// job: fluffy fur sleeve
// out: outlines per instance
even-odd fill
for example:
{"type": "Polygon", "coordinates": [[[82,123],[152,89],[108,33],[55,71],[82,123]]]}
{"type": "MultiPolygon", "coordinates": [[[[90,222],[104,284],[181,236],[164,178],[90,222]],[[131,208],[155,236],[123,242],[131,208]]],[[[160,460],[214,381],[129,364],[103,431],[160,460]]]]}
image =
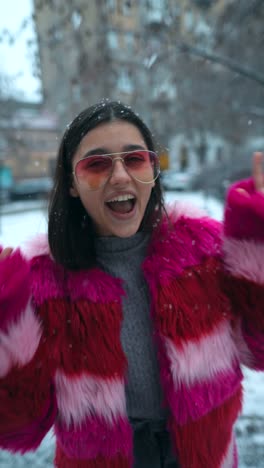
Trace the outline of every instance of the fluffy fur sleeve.
{"type": "Polygon", "coordinates": [[[236,341],[240,351],[242,362],[250,367],[257,369],[264,369],[264,195],[254,189],[253,179],[247,179],[234,184],[228,192],[225,210],[223,246],[225,266],[230,275],[225,282],[225,287],[232,302],[238,318],[234,329],[236,341]],[[239,192],[240,187],[245,190],[246,194],[239,192]]]}
{"type": "Polygon", "coordinates": [[[31,287],[30,263],[18,249],[0,262],[0,447],[14,451],[24,452],[37,447],[53,423],[56,415],[56,402],[50,369],[42,363],[47,353],[45,344],[42,339],[42,326],[36,314],[35,308],[32,302],[30,293],[31,287]]]}

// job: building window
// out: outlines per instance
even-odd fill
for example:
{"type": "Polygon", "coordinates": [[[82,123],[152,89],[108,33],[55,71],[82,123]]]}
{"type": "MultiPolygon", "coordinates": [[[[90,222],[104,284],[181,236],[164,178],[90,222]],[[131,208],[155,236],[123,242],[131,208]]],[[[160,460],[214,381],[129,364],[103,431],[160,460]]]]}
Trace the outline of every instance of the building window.
{"type": "MultiPolygon", "coordinates": [[[[64,0],[50,0],[50,7],[53,8],[58,8],[62,6],[64,2],[62,1],[64,0]]],[[[38,8],[40,9],[42,6],[43,1],[42,3],[40,0],[39,5],[37,5],[37,9],[38,8]]]]}
{"type": "Polygon", "coordinates": [[[107,40],[109,48],[113,50],[113,49],[117,49],[119,47],[118,34],[117,35],[116,31],[109,31],[107,35],[107,40]]]}
{"type": "Polygon", "coordinates": [[[124,0],[122,4],[122,13],[125,15],[130,15],[131,13],[132,5],[132,1],[130,0],[124,0]]]}
{"type": "Polygon", "coordinates": [[[206,141],[204,136],[202,136],[199,144],[197,148],[198,157],[200,165],[201,166],[203,166],[205,164],[207,155],[207,150],[208,150],[206,141]]]}
{"type": "Polygon", "coordinates": [[[184,16],[184,22],[185,28],[187,31],[191,31],[193,29],[194,25],[194,16],[192,12],[191,11],[187,11],[184,16]]]}
{"type": "Polygon", "coordinates": [[[134,46],[134,34],[131,32],[127,32],[125,33],[124,34],[124,41],[126,46],[129,51],[133,50],[134,46]]]}
{"type": "Polygon", "coordinates": [[[116,2],[116,0],[108,0],[107,3],[108,10],[112,12],[115,12],[117,7],[116,2]]]}
{"type": "Polygon", "coordinates": [[[164,4],[164,0],[147,0],[146,5],[148,9],[153,10],[159,10],[163,11],[165,5],[164,4]]]}
{"type": "Polygon", "coordinates": [[[74,10],[71,16],[71,20],[73,28],[76,30],[78,30],[82,22],[82,16],[78,10],[74,10]]]}
{"type": "Polygon", "coordinates": [[[182,146],[180,152],[180,170],[182,171],[186,171],[189,165],[188,151],[186,147],[187,146],[182,146]]]}
{"type": "Polygon", "coordinates": [[[126,93],[132,93],[134,88],[131,78],[127,70],[121,70],[117,82],[117,86],[120,91],[126,93]]]}
{"type": "Polygon", "coordinates": [[[79,83],[73,81],[72,84],[71,88],[72,90],[72,98],[74,102],[80,102],[81,100],[81,88],[79,83]]]}
{"type": "Polygon", "coordinates": [[[218,148],[217,146],[216,155],[216,160],[219,164],[220,163],[223,161],[223,149],[220,145],[218,148]]]}
{"type": "Polygon", "coordinates": [[[209,8],[213,2],[213,0],[193,0],[193,1],[198,7],[205,8],[209,8]]]}

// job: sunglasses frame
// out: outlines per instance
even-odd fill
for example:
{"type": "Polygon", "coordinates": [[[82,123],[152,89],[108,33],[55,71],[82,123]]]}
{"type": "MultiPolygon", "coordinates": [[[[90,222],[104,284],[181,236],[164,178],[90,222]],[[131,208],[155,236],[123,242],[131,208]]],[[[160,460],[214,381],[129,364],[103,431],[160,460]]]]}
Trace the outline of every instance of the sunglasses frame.
{"type": "Polygon", "coordinates": [[[140,149],[134,150],[123,152],[112,153],[102,154],[92,154],[84,157],[77,161],[72,172],[79,186],[80,183],[76,174],[76,168],[79,163],[84,160],[97,156],[108,157],[112,162],[112,167],[111,171],[109,175],[106,179],[104,183],[95,189],[88,189],[91,191],[95,191],[101,189],[105,185],[112,175],[114,166],[114,162],[118,160],[122,162],[125,169],[129,176],[133,179],[140,183],[145,184],[150,184],[154,182],[159,177],[160,173],[160,165],[159,158],[158,154],[154,151],[146,149],[147,150],[140,149]],[[135,153],[140,153],[142,152],[154,154],[159,164],[157,168],[157,174],[151,181],[145,182],[147,181],[142,181],[138,179],[129,172],[126,166],[124,157],[127,155],[135,153]],[[123,158],[122,155],[125,155],[123,158]],[[116,156],[118,157],[111,157],[116,156]]]}

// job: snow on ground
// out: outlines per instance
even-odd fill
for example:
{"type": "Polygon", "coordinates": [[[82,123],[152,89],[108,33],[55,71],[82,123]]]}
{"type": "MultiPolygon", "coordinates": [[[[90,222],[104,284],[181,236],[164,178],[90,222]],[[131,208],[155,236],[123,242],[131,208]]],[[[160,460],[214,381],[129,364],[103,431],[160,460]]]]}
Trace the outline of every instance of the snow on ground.
{"type": "MultiPolygon", "coordinates": [[[[264,468],[264,373],[256,373],[244,368],[245,381],[244,382],[244,407],[243,412],[237,424],[236,429],[240,462],[239,468],[264,468]]],[[[47,228],[47,218],[46,209],[35,209],[38,205],[29,205],[30,211],[28,211],[27,205],[24,203],[13,206],[13,214],[2,214],[11,211],[6,207],[2,212],[0,222],[0,244],[7,246],[17,246],[22,244],[29,238],[39,233],[46,232],[47,228]]],[[[36,452],[23,455],[12,455],[5,451],[0,451],[0,468],[51,468],[54,452],[54,438],[51,430],[36,452]]],[[[165,198],[169,204],[180,200],[185,200],[189,203],[193,204],[205,210],[208,214],[216,219],[221,220],[223,215],[223,208],[220,202],[211,198],[204,197],[203,192],[189,193],[167,192],[165,198]]]]}
{"type": "Polygon", "coordinates": [[[2,210],[0,222],[0,244],[13,247],[23,246],[24,242],[35,235],[47,231],[47,215],[45,207],[37,209],[41,205],[38,203],[29,205],[29,208],[25,202],[18,204],[12,205],[9,210],[5,206],[5,212],[2,210]]]}
{"type": "Polygon", "coordinates": [[[221,202],[211,197],[206,196],[202,191],[196,192],[175,192],[171,191],[165,193],[165,202],[170,205],[176,202],[185,202],[189,205],[197,207],[203,210],[210,216],[220,221],[223,217],[223,206],[221,202]]]}

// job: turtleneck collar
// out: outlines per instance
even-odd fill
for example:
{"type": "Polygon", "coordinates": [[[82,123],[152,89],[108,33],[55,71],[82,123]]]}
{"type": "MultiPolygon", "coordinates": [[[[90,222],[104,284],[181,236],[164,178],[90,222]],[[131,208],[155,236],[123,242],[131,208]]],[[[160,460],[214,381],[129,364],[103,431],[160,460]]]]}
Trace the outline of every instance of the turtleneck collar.
{"type": "Polygon", "coordinates": [[[115,236],[96,237],[95,243],[96,253],[101,255],[101,254],[126,252],[146,246],[150,237],[150,233],[140,231],[130,237],[126,238],[114,237],[115,236]]]}

